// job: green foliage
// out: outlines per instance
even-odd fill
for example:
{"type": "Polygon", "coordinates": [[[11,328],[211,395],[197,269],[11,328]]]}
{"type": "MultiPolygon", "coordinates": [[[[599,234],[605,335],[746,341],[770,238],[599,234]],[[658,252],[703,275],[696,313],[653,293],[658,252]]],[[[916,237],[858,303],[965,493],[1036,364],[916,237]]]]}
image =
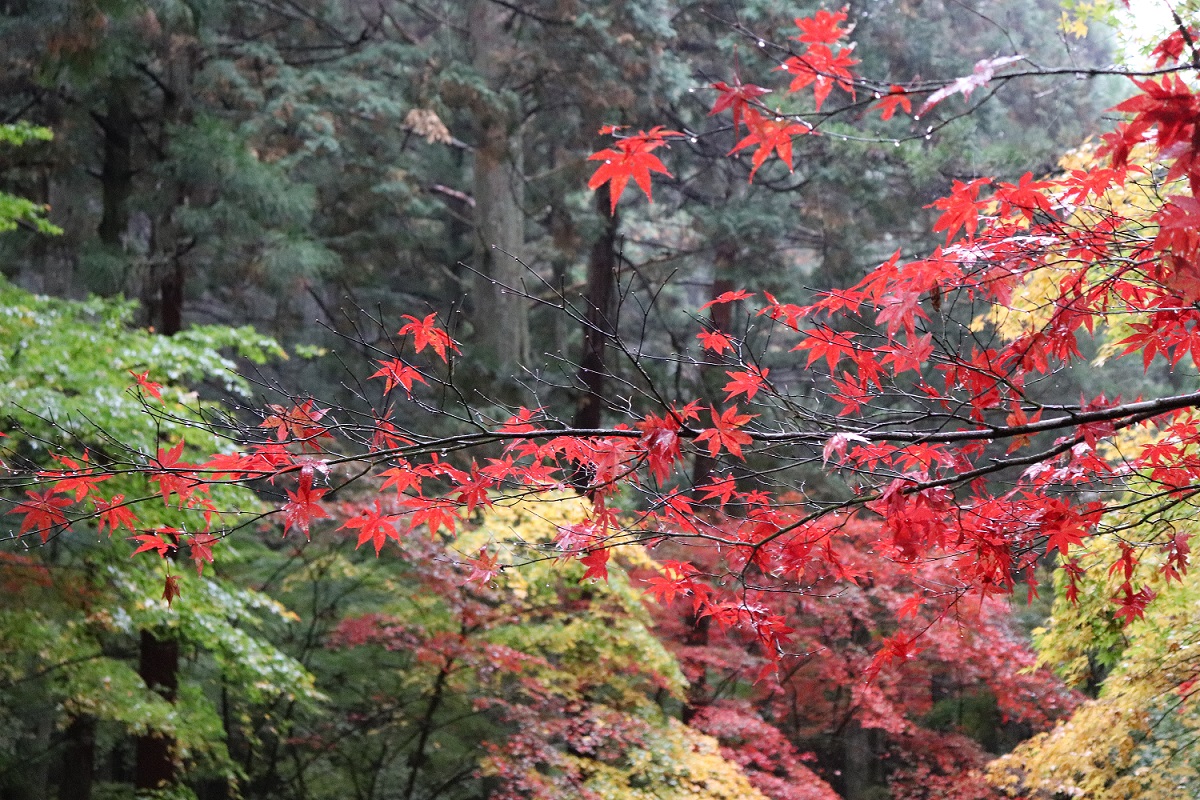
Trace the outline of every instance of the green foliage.
{"type": "MultiPolygon", "coordinates": [[[[133,735],[171,736],[176,758],[192,778],[206,777],[234,785],[242,773],[227,751],[228,724],[244,717],[246,710],[284,703],[310,706],[323,701],[308,671],[268,641],[267,633],[294,623],[296,617],[267,595],[214,576],[210,565],[203,575],[176,574],[183,598],[170,606],[163,597],[163,573],[173,571],[171,564],[129,558],[133,548],[117,540],[98,539],[93,518],[74,520],[73,530],[24,556],[10,555],[0,565],[0,578],[9,587],[0,606],[0,709],[14,720],[47,720],[50,729],[17,723],[19,732],[0,746],[0,775],[21,774],[30,737],[59,736],[76,720],[85,719],[96,728],[97,746],[121,754],[133,735]],[[177,641],[186,655],[177,698],[171,703],[146,685],[137,670],[138,641],[143,630],[177,641]]],[[[197,326],[170,338],[130,327],[132,303],[116,300],[67,301],[32,295],[0,280],[0,371],[7,461],[52,467],[50,457],[63,448],[86,447],[95,462],[142,458],[185,437],[195,452],[210,453],[226,444],[214,433],[200,427],[221,404],[203,399],[190,386],[208,381],[206,392],[249,396],[250,388],[223,349],[257,364],[282,353],[274,342],[248,328],[197,326]],[[161,401],[139,389],[131,372],[145,373],[163,383],[161,401]]],[[[142,515],[142,525],[204,530],[204,510],[160,504],[142,515]]],[[[119,473],[91,490],[92,494],[142,496],[156,491],[141,477],[123,476],[119,473]]],[[[247,489],[216,487],[212,497],[221,507],[254,514],[260,503],[247,489]]],[[[53,748],[38,758],[51,760],[59,755],[53,748]]]]}
{"type": "MultiPolygon", "coordinates": [[[[0,234],[15,230],[23,221],[39,233],[50,235],[62,234],[62,229],[48,221],[45,216],[48,209],[27,199],[4,192],[0,192],[0,234]]],[[[49,141],[54,137],[48,128],[22,123],[0,125],[0,146],[18,146],[35,141],[49,141]]]]}
{"type": "Polygon", "coordinates": [[[238,363],[220,352],[227,349],[256,365],[283,354],[277,343],[248,327],[196,326],[170,338],[130,327],[134,307],[130,301],[92,299],[82,302],[32,295],[0,278],[0,373],[6,377],[0,388],[0,406],[4,407],[9,436],[35,450],[66,443],[69,437],[98,447],[104,441],[147,447],[160,436],[164,441],[188,431],[197,450],[220,446],[211,435],[188,425],[219,407],[214,402],[201,400],[191,385],[207,381],[219,392],[250,397],[250,385],[238,373],[238,363]],[[131,387],[137,386],[131,374],[149,371],[149,378],[163,384],[164,414],[160,415],[155,429],[148,426],[147,406],[131,387]],[[23,430],[37,435],[22,436],[23,430]]]}

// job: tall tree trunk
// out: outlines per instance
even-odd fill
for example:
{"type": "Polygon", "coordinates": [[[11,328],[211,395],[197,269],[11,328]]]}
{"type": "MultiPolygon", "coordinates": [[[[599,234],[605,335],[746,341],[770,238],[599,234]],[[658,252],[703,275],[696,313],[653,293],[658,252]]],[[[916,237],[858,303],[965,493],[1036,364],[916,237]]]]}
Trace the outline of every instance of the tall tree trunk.
{"type": "MultiPolygon", "coordinates": [[[[584,314],[582,351],[579,363],[578,378],[584,389],[577,401],[577,408],[572,423],[573,427],[583,429],[596,429],[601,427],[604,408],[606,404],[605,389],[607,370],[605,352],[607,339],[615,332],[612,318],[614,291],[618,266],[616,248],[619,219],[615,212],[610,214],[609,191],[606,185],[596,192],[596,209],[606,219],[603,231],[593,244],[589,258],[584,298],[586,305],[584,314]]],[[[574,472],[571,481],[577,491],[583,493],[592,482],[592,472],[579,465],[574,472]]]]}
{"type": "Polygon", "coordinates": [[[417,741],[408,760],[410,769],[402,797],[406,800],[413,800],[416,791],[418,775],[426,760],[426,753],[429,737],[434,730],[436,715],[441,706],[449,677],[455,663],[454,658],[448,658],[437,675],[429,702],[421,720],[417,741]]]}
{"type": "Polygon", "coordinates": [[[502,381],[516,375],[520,366],[529,362],[528,300],[523,295],[527,276],[525,268],[512,257],[523,257],[524,227],[523,143],[517,109],[506,107],[504,95],[506,71],[516,57],[514,41],[506,30],[510,12],[490,0],[473,0],[468,21],[473,64],[491,91],[477,99],[474,110],[479,123],[479,139],[475,148],[474,173],[475,222],[479,253],[473,319],[478,350],[489,370],[502,381]]]}
{"type": "Polygon", "coordinates": [[[857,721],[851,721],[842,735],[843,751],[843,768],[840,775],[841,781],[840,792],[846,800],[867,800],[878,796],[882,782],[879,768],[880,764],[875,745],[877,735],[874,731],[863,728],[857,721]]]}
{"type": "MultiPolygon", "coordinates": [[[[150,322],[164,335],[172,335],[182,330],[187,272],[186,254],[192,245],[186,241],[177,216],[180,210],[188,205],[193,188],[183,179],[177,176],[172,180],[164,181],[161,199],[163,208],[154,225],[150,272],[143,299],[149,313],[150,322]]],[[[175,46],[168,40],[161,48],[164,67],[161,83],[163,97],[158,151],[170,159],[172,130],[178,126],[190,124],[193,120],[192,82],[198,56],[192,45],[175,46]]]]}
{"type": "Polygon", "coordinates": [[[583,344],[578,376],[585,389],[578,400],[573,426],[577,428],[600,428],[605,401],[605,388],[607,368],[605,354],[607,339],[614,333],[612,315],[615,285],[618,266],[616,249],[619,218],[616,213],[609,214],[609,191],[606,184],[595,193],[596,209],[606,220],[602,233],[593,244],[589,257],[585,295],[586,306],[583,327],[583,344]]]}
{"type": "MultiPolygon", "coordinates": [[[[148,686],[169,702],[174,702],[177,696],[178,680],[179,642],[168,636],[160,637],[151,631],[142,630],[140,642],[139,674],[148,686]]],[[[171,786],[175,782],[176,774],[173,751],[175,743],[174,738],[160,731],[151,732],[137,738],[136,749],[135,788],[140,789],[154,789],[171,786]]]]}
{"type": "Polygon", "coordinates": [[[134,123],[130,98],[123,84],[119,81],[110,87],[106,101],[105,116],[99,121],[103,134],[103,159],[100,176],[102,200],[102,214],[97,233],[102,243],[114,248],[120,248],[128,225],[129,215],[128,201],[132,193],[133,183],[132,142],[134,123]]]}
{"type": "MultiPolygon", "coordinates": [[[[716,254],[713,280],[710,299],[715,299],[722,294],[733,289],[733,284],[729,276],[736,258],[736,245],[729,242],[719,242],[716,247],[716,254]]],[[[693,500],[699,503],[700,487],[708,482],[718,463],[717,459],[698,452],[693,463],[693,500]]],[[[705,363],[701,368],[701,394],[711,406],[716,395],[715,387],[709,385],[724,377],[724,370],[718,366],[714,366],[707,363],[710,354],[705,353],[705,363]]],[[[710,306],[710,315],[711,325],[714,330],[727,333],[732,333],[733,304],[726,303],[710,306]]]]}
{"type": "Polygon", "coordinates": [[[94,717],[84,715],[73,717],[65,732],[65,749],[63,763],[63,773],[58,795],[59,800],[91,800],[95,766],[95,745],[96,721],[94,717]]]}

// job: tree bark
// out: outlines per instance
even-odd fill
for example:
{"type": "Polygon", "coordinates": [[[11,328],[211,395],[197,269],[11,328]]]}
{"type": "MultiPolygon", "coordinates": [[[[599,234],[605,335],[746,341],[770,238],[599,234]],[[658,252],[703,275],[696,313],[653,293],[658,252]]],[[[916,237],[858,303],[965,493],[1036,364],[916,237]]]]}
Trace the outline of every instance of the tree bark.
{"type": "Polygon", "coordinates": [[[502,381],[514,377],[529,358],[528,300],[523,296],[527,270],[513,258],[524,255],[524,220],[523,141],[515,109],[507,108],[503,95],[506,74],[514,58],[515,45],[506,29],[508,10],[488,0],[474,0],[469,12],[468,26],[473,65],[489,87],[488,95],[476,98],[474,111],[479,122],[479,138],[475,149],[474,170],[475,216],[479,275],[475,282],[473,321],[478,350],[487,368],[502,381]]]}
{"type": "MultiPolygon", "coordinates": [[[[180,209],[188,205],[193,188],[181,177],[163,183],[161,200],[163,208],[154,225],[150,272],[143,298],[150,322],[163,335],[172,335],[182,330],[187,272],[186,254],[190,246],[184,239],[177,216],[180,209]]],[[[192,86],[197,56],[193,46],[174,47],[167,43],[162,46],[163,73],[161,83],[163,97],[158,152],[169,155],[171,149],[170,132],[175,127],[189,124],[194,120],[192,86]]]]}
{"type": "Polygon", "coordinates": [[[418,775],[426,760],[426,749],[430,734],[434,731],[435,716],[442,703],[447,682],[455,661],[451,658],[444,663],[436,678],[430,699],[420,723],[418,739],[409,758],[410,771],[402,797],[406,800],[412,800],[416,792],[418,775]]]}
{"type": "Polygon", "coordinates": [[[120,248],[123,244],[122,238],[127,229],[129,217],[128,201],[132,193],[133,184],[132,143],[134,124],[130,98],[121,83],[116,83],[109,89],[106,105],[105,115],[100,124],[103,132],[103,160],[101,170],[102,217],[97,232],[102,243],[114,248],[120,248]]]}
{"type": "MultiPolygon", "coordinates": [[[[174,702],[177,696],[178,680],[179,642],[171,637],[161,637],[150,631],[142,630],[140,643],[139,674],[148,686],[169,702],[174,702]]],[[[136,749],[135,787],[140,790],[156,789],[174,784],[176,777],[174,754],[175,739],[158,730],[137,737],[136,749]]]]}
{"type": "MultiPolygon", "coordinates": [[[[736,246],[727,242],[719,242],[716,247],[715,272],[710,299],[715,299],[722,294],[733,289],[733,284],[728,275],[733,266],[736,256],[736,246]]],[[[700,487],[709,482],[712,473],[718,465],[718,460],[703,453],[697,453],[693,465],[693,502],[700,502],[700,487]]],[[[726,303],[710,306],[710,319],[713,330],[732,334],[733,304],[726,303]]],[[[724,373],[720,367],[706,364],[701,368],[701,395],[712,406],[714,390],[708,384],[723,377],[724,373]]]]}
{"type": "Polygon", "coordinates": [[[602,413],[606,402],[605,389],[607,370],[605,353],[607,341],[615,332],[611,318],[618,265],[616,248],[619,217],[616,213],[609,214],[609,191],[607,186],[603,186],[595,193],[596,209],[606,219],[603,231],[593,244],[589,257],[585,295],[586,306],[583,327],[583,343],[578,375],[584,389],[578,400],[573,426],[577,428],[600,428],[602,423],[602,413]]]}
{"type": "Polygon", "coordinates": [[[95,745],[96,719],[86,715],[73,717],[65,732],[66,745],[63,762],[64,769],[58,795],[59,800],[91,800],[95,766],[95,745]]]}
{"type": "Polygon", "coordinates": [[[852,721],[843,733],[843,765],[840,792],[846,800],[865,800],[877,796],[877,791],[882,781],[879,772],[879,759],[876,752],[875,741],[877,735],[872,731],[864,728],[856,721],[852,721]]]}

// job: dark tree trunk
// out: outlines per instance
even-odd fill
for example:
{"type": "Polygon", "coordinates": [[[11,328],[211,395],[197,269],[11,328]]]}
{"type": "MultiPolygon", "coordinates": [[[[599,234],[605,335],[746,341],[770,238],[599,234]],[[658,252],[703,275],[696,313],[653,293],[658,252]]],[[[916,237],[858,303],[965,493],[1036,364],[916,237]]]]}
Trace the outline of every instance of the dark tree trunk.
{"type": "MultiPolygon", "coordinates": [[[[710,299],[715,299],[722,294],[733,289],[733,285],[728,275],[733,266],[736,255],[736,246],[723,241],[716,246],[715,272],[710,299]]],[[[708,482],[718,463],[716,459],[702,453],[697,453],[693,466],[693,502],[700,502],[700,487],[708,482]]],[[[732,334],[732,324],[733,305],[728,303],[714,305],[710,307],[711,329],[732,334]]],[[[709,365],[706,353],[705,363],[701,368],[701,393],[705,400],[712,406],[714,390],[710,385],[724,376],[724,370],[718,366],[709,365]]]]}
{"type": "MultiPolygon", "coordinates": [[[[605,389],[607,370],[605,353],[607,340],[615,331],[612,318],[613,299],[618,265],[616,248],[619,219],[615,211],[610,214],[609,191],[606,185],[596,192],[596,208],[606,219],[603,231],[594,243],[589,256],[585,294],[586,309],[584,314],[582,351],[579,363],[578,378],[584,389],[577,402],[577,409],[572,422],[574,428],[593,429],[601,427],[604,408],[606,404],[605,389]]],[[[578,492],[585,493],[593,478],[591,471],[579,464],[570,480],[578,492]]]]}
{"type": "Polygon", "coordinates": [[[578,376],[585,390],[579,397],[573,427],[591,429],[600,428],[605,404],[606,362],[605,354],[606,342],[615,332],[611,318],[618,265],[616,248],[619,217],[615,212],[610,214],[609,190],[606,184],[595,193],[597,211],[607,219],[604,229],[592,246],[588,263],[582,353],[580,360],[578,376]]]}
{"type": "MultiPolygon", "coordinates": [[[[178,213],[192,201],[196,187],[177,175],[173,180],[164,181],[160,201],[163,207],[154,224],[150,274],[143,300],[149,313],[149,320],[163,335],[172,335],[182,330],[186,281],[188,272],[186,256],[191,246],[179,224],[178,213]]],[[[177,47],[165,45],[161,49],[163,65],[160,87],[163,93],[161,113],[161,129],[157,150],[165,157],[172,151],[171,133],[174,128],[192,124],[194,116],[192,83],[199,57],[194,47],[177,47]]]]}
{"type": "MultiPolygon", "coordinates": [[[[139,673],[147,685],[169,702],[175,702],[178,686],[179,642],[169,637],[162,638],[149,631],[141,631],[139,673]]],[[[175,743],[173,738],[161,732],[150,732],[137,738],[136,753],[135,788],[140,789],[154,789],[172,785],[175,781],[176,773],[173,752],[175,743]]]]}
{"type": "Polygon", "coordinates": [[[96,720],[90,716],[73,717],[65,732],[65,749],[63,763],[63,773],[58,795],[59,800],[91,800],[95,765],[95,746],[96,720]]]}
{"type": "Polygon", "coordinates": [[[417,741],[409,759],[410,770],[402,797],[406,800],[412,800],[416,793],[418,775],[426,760],[426,750],[430,734],[435,730],[435,717],[443,701],[448,679],[454,666],[454,660],[449,658],[443,666],[436,678],[430,699],[421,721],[417,741]]]}
{"type": "Polygon", "coordinates": [[[853,720],[842,734],[843,752],[843,767],[840,778],[840,792],[846,800],[868,800],[877,796],[884,781],[881,775],[877,744],[878,735],[876,731],[866,729],[853,720]]]}
{"type": "Polygon", "coordinates": [[[183,319],[185,270],[182,260],[182,256],[177,254],[172,263],[167,266],[167,270],[160,285],[161,305],[161,325],[159,329],[162,334],[170,336],[182,330],[183,319]]]}
{"type": "Polygon", "coordinates": [[[129,217],[128,201],[132,191],[133,178],[132,155],[132,140],[134,121],[128,95],[119,84],[110,88],[106,104],[105,116],[100,122],[103,132],[103,161],[101,171],[102,215],[98,230],[99,239],[106,245],[119,248],[123,243],[122,238],[127,229],[129,217]]]}

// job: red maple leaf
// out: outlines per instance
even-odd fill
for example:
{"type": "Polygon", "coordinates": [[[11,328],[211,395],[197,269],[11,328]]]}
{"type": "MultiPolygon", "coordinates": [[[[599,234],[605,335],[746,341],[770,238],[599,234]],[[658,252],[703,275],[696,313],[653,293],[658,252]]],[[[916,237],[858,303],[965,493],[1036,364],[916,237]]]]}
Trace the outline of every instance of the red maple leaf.
{"type": "Polygon", "coordinates": [[[368,377],[372,378],[381,377],[385,379],[385,393],[389,393],[397,384],[402,386],[411,398],[413,382],[428,383],[416,369],[405,364],[399,359],[393,359],[387,362],[377,361],[380,369],[368,377]]]}
{"type": "Polygon", "coordinates": [[[131,532],[136,532],[137,518],[125,503],[125,496],[121,494],[116,494],[109,500],[93,496],[93,500],[98,514],[98,531],[102,533],[107,525],[110,537],[119,526],[123,526],[131,532]]]}
{"type": "Polygon", "coordinates": [[[404,462],[379,474],[385,479],[379,490],[385,490],[390,487],[395,487],[397,493],[403,494],[407,489],[415,487],[419,493],[421,488],[422,476],[411,467],[412,466],[404,462]]]}
{"type": "Polygon", "coordinates": [[[1156,69],[1161,68],[1169,63],[1174,63],[1179,61],[1189,40],[1194,43],[1197,38],[1197,29],[1190,26],[1185,30],[1179,27],[1164,39],[1158,43],[1150,53],[1150,57],[1157,57],[1155,64],[1156,69]]]}
{"type": "Polygon", "coordinates": [[[478,505],[488,509],[493,504],[488,491],[495,485],[495,480],[479,471],[478,466],[472,462],[470,476],[464,476],[452,490],[456,495],[457,502],[464,505],[469,516],[478,505]]]}
{"type": "Polygon", "coordinates": [[[700,339],[704,349],[713,351],[720,354],[728,350],[733,352],[734,348],[731,338],[722,331],[701,331],[696,338],[700,339]]]}
{"type": "Polygon", "coordinates": [[[1032,220],[1036,211],[1041,211],[1046,214],[1054,214],[1054,209],[1045,191],[1055,186],[1051,182],[1033,180],[1032,173],[1026,172],[1016,185],[1005,183],[999,184],[993,198],[1000,203],[1000,215],[1008,215],[1015,209],[1027,219],[1032,220]]]}
{"type": "Polygon", "coordinates": [[[140,544],[131,555],[135,556],[145,552],[156,552],[160,557],[165,558],[176,548],[180,530],[165,526],[161,526],[154,532],[135,535],[128,538],[140,544]]]}
{"type": "Polygon", "coordinates": [[[809,125],[796,122],[791,122],[786,119],[772,120],[765,119],[751,110],[747,115],[747,122],[750,133],[739,142],[729,153],[732,154],[754,145],[759,145],[752,157],[752,167],[748,179],[752,181],[757,171],[774,151],[787,166],[789,171],[793,171],[793,157],[792,140],[793,136],[810,134],[814,132],[809,125]]]}
{"type": "Polygon", "coordinates": [[[168,575],[165,580],[162,598],[167,601],[169,608],[174,599],[181,596],[180,579],[178,575],[168,575]]]}
{"type": "Polygon", "coordinates": [[[444,526],[451,534],[455,533],[457,520],[454,507],[445,501],[433,500],[418,497],[408,499],[408,504],[416,506],[409,521],[410,530],[414,529],[421,525],[426,525],[431,537],[435,537],[439,528],[444,526]]]}
{"type": "MultiPolygon", "coordinates": [[[[1186,303],[1194,303],[1200,300],[1200,230],[1197,226],[1200,221],[1200,199],[1184,196],[1173,196],[1153,217],[1160,227],[1154,242],[1155,250],[1169,254],[1172,268],[1164,283],[1170,289],[1178,293],[1186,303]]],[[[1151,344],[1145,348],[1144,358],[1147,365],[1153,356],[1155,338],[1150,338],[1151,344]]],[[[1150,331],[1157,335],[1159,330],[1150,331]]],[[[1132,345],[1129,350],[1136,349],[1132,345]]]]}
{"type": "Polygon", "coordinates": [[[649,130],[617,140],[615,149],[605,149],[591,155],[587,160],[603,162],[592,175],[588,184],[589,189],[595,190],[605,183],[609,183],[610,203],[610,213],[614,213],[619,198],[631,177],[652,202],[651,173],[656,172],[672,177],[659,158],[651,152],[666,143],[666,137],[683,135],[673,131],[664,130],[662,126],[657,126],[649,130]]]}
{"type": "Polygon", "coordinates": [[[696,438],[697,442],[706,441],[710,456],[715,458],[723,447],[733,456],[744,459],[742,445],[752,443],[752,437],[738,429],[753,419],[755,415],[739,415],[735,404],[719,415],[715,409],[710,409],[713,427],[701,431],[696,438]]]}
{"type": "Polygon", "coordinates": [[[735,135],[742,120],[743,114],[750,109],[750,103],[756,98],[772,91],[754,84],[744,84],[737,77],[733,85],[722,82],[713,83],[711,87],[721,93],[708,115],[715,115],[727,109],[731,110],[733,118],[733,128],[735,135]]]}
{"type": "Polygon", "coordinates": [[[1114,615],[1117,619],[1123,619],[1123,624],[1127,625],[1144,616],[1145,609],[1154,599],[1158,593],[1148,587],[1144,587],[1136,592],[1133,591],[1131,586],[1127,581],[1121,588],[1121,592],[1112,598],[1113,602],[1117,604],[1118,608],[1114,615]]]}
{"type": "Polygon", "coordinates": [[[847,432],[840,432],[833,435],[825,444],[822,451],[823,463],[827,464],[831,457],[838,456],[840,460],[844,461],[847,449],[851,442],[857,442],[869,444],[870,440],[861,435],[847,432]]]}
{"type": "Polygon", "coordinates": [[[11,513],[25,515],[19,533],[24,534],[32,529],[39,535],[43,543],[47,541],[51,532],[58,528],[65,528],[69,522],[61,510],[73,504],[68,498],[54,496],[57,490],[52,488],[40,493],[30,490],[26,491],[27,499],[16,504],[11,513]]]}
{"type": "Polygon", "coordinates": [[[754,296],[754,294],[741,289],[733,291],[728,291],[724,292],[717,297],[707,302],[701,306],[699,310],[703,311],[714,305],[724,304],[750,298],[754,296]]]}
{"type": "Polygon", "coordinates": [[[831,397],[844,406],[838,416],[844,416],[860,413],[862,405],[869,400],[871,396],[865,383],[853,377],[847,372],[843,371],[841,379],[831,377],[834,385],[838,392],[831,397]]]}
{"type": "Polygon", "coordinates": [[[452,338],[443,330],[436,325],[436,313],[432,313],[421,319],[406,314],[402,318],[409,321],[398,330],[398,336],[412,335],[414,340],[414,349],[418,354],[427,346],[431,347],[444,362],[448,360],[447,351],[461,352],[452,338]]]}
{"type": "Polygon", "coordinates": [[[682,579],[671,577],[656,576],[645,580],[647,590],[660,605],[670,605],[678,597],[686,597],[688,592],[682,579]]]}
{"type": "Polygon", "coordinates": [[[1189,537],[1188,533],[1176,533],[1163,548],[1167,555],[1169,560],[1159,569],[1169,582],[1171,580],[1182,581],[1182,577],[1188,573],[1190,549],[1189,537]]]}
{"type": "Polygon", "coordinates": [[[607,581],[608,577],[607,564],[611,555],[608,550],[602,548],[589,551],[578,560],[588,568],[581,578],[581,582],[591,578],[607,581]]]}
{"type": "Polygon", "coordinates": [[[805,18],[795,18],[794,23],[801,30],[801,34],[793,38],[799,41],[811,44],[833,44],[851,33],[853,26],[846,28],[839,27],[841,23],[847,20],[847,6],[843,6],[838,12],[831,12],[821,9],[813,16],[805,18]]]}
{"type": "Polygon", "coordinates": [[[947,244],[951,241],[960,228],[965,228],[968,236],[974,235],[978,227],[979,213],[984,203],[978,200],[979,189],[991,181],[986,178],[980,178],[967,183],[954,180],[950,196],[942,198],[928,206],[944,212],[934,224],[933,231],[937,232],[943,230],[947,230],[947,244]]]}
{"type": "Polygon", "coordinates": [[[285,531],[295,529],[300,531],[308,538],[311,524],[313,520],[329,517],[328,512],[318,503],[327,490],[319,489],[314,489],[302,482],[296,492],[287,491],[289,502],[284,505],[282,509],[285,521],[285,531]]]}
{"type": "Polygon", "coordinates": [[[705,501],[719,498],[721,506],[727,504],[737,490],[736,480],[730,475],[715,476],[709,484],[697,487],[698,491],[703,489],[704,493],[699,499],[705,501]]]}
{"type": "Polygon", "coordinates": [[[490,584],[503,569],[498,560],[497,556],[488,554],[485,547],[481,547],[477,556],[465,562],[472,570],[465,582],[469,584],[478,581],[481,586],[490,584]]]}
{"type": "Polygon", "coordinates": [[[134,377],[138,385],[149,395],[161,401],[161,394],[162,384],[153,381],[148,378],[149,369],[139,374],[129,370],[129,374],[134,377]]]}
{"type": "Polygon", "coordinates": [[[193,466],[179,461],[186,443],[181,439],[177,445],[168,450],[158,449],[157,457],[151,460],[152,473],[149,480],[158,483],[165,505],[169,505],[171,494],[176,495],[180,509],[189,500],[200,484],[192,472],[183,468],[193,466]]]}
{"type": "Polygon", "coordinates": [[[356,549],[368,542],[372,543],[378,556],[386,539],[391,538],[399,542],[400,538],[395,526],[398,516],[386,514],[382,510],[380,500],[376,499],[373,508],[365,508],[357,515],[347,520],[340,528],[345,529],[359,529],[359,534],[356,549]]]}
{"type": "Polygon", "coordinates": [[[814,362],[822,358],[826,360],[831,375],[844,354],[851,354],[855,351],[851,341],[856,334],[852,332],[842,332],[823,327],[804,331],[806,337],[804,341],[792,348],[793,351],[804,350],[809,350],[806,368],[811,367],[814,362]]]}
{"type": "Polygon", "coordinates": [[[649,414],[636,425],[644,433],[638,442],[645,449],[648,468],[659,484],[663,484],[670,475],[675,462],[682,458],[678,435],[680,424],[672,414],[664,418],[649,414]]]}
{"type": "Polygon", "coordinates": [[[902,108],[908,114],[912,113],[911,99],[904,87],[897,85],[891,85],[887,94],[882,96],[875,105],[881,111],[880,118],[885,121],[890,120],[898,108],[902,108]]]}
{"type": "Polygon", "coordinates": [[[82,464],[69,457],[54,455],[54,459],[68,468],[63,470],[47,470],[38,472],[38,477],[56,481],[54,489],[56,493],[67,494],[74,491],[76,502],[81,502],[95,485],[108,479],[112,475],[104,475],[91,468],[88,462],[88,456],[85,451],[82,464]]]}
{"type": "Polygon", "coordinates": [[[205,563],[213,563],[212,545],[220,539],[210,533],[199,533],[191,535],[188,539],[190,551],[190,556],[195,564],[198,576],[202,574],[205,563]]]}
{"type": "Polygon", "coordinates": [[[379,450],[391,450],[413,444],[412,440],[402,436],[393,422],[376,414],[371,442],[373,447],[379,450]]]}
{"type": "Polygon", "coordinates": [[[765,388],[769,369],[764,369],[760,371],[758,367],[750,366],[747,371],[727,371],[726,375],[732,379],[722,389],[727,393],[726,402],[730,401],[739,394],[745,394],[747,400],[751,400],[759,391],[765,388]]]}
{"type": "Polygon", "coordinates": [[[789,86],[789,92],[796,92],[810,85],[813,86],[815,107],[819,112],[822,105],[835,86],[855,97],[854,76],[849,69],[860,62],[851,56],[852,48],[841,48],[836,54],[825,44],[813,44],[803,55],[789,57],[779,69],[794,76],[789,86]]]}
{"type": "Polygon", "coordinates": [[[872,680],[876,677],[882,668],[897,663],[903,663],[913,658],[923,650],[915,644],[918,637],[901,631],[884,639],[883,645],[877,653],[866,671],[866,676],[872,680]]]}
{"type": "Polygon", "coordinates": [[[267,407],[276,413],[267,416],[259,426],[265,428],[275,428],[277,440],[283,443],[290,434],[293,438],[306,442],[313,439],[332,437],[327,428],[317,424],[330,410],[316,408],[313,400],[309,399],[289,409],[279,405],[272,404],[267,407]]]}

